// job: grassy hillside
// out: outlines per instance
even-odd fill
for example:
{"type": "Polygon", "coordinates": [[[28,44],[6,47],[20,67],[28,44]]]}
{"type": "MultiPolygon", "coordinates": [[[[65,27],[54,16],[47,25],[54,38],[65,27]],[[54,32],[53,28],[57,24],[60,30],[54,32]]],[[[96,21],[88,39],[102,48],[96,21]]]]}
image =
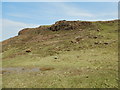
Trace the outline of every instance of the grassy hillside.
{"type": "Polygon", "coordinates": [[[45,26],[41,26],[36,28],[28,28],[21,30],[18,34],[18,36],[11,38],[2,42],[2,58],[3,68],[2,72],[3,76],[3,88],[22,88],[20,87],[31,88],[117,88],[118,86],[118,26],[117,28],[118,22],[119,21],[115,20],[113,21],[99,21],[95,22],[77,21],[59,21],[52,25],[45,26]]]}

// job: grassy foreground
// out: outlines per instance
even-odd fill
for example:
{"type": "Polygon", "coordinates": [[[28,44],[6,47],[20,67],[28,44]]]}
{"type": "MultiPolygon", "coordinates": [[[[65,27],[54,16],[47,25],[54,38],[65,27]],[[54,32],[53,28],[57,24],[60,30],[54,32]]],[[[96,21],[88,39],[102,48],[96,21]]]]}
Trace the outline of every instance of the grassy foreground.
{"type": "Polygon", "coordinates": [[[2,71],[3,77],[3,88],[118,88],[118,38],[117,23],[97,23],[96,21],[96,25],[100,30],[99,32],[93,29],[97,29],[95,28],[87,28],[87,27],[82,31],[77,30],[63,31],[54,31],[56,32],[50,31],[44,33],[43,37],[39,35],[29,35],[22,35],[9,40],[12,42],[7,42],[7,44],[3,44],[3,54],[2,52],[3,58],[2,62],[3,64],[3,69],[8,67],[8,70],[6,70],[2,71]],[[15,70],[10,71],[9,68],[21,68],[23,69],[18,72],[14,71],[15,70]],[[40,69],[37,71],[27,71],[27,69],[33,69],[31,68],[35,68],[40,69]],[[77,42],[73,42],[77,39],[75,38],[80,36],[82,36],[81,40],[77,42]],[[26,54],[25,50],[30,48],[31,52],[27,53],[26,54]],[[41,43],[41,37],[43,41],[41,43]],[[43,38],[47,37],[47,39],[43,38]],[[40,41],[36,41],[39,40],[40,38],[40,41]]]}

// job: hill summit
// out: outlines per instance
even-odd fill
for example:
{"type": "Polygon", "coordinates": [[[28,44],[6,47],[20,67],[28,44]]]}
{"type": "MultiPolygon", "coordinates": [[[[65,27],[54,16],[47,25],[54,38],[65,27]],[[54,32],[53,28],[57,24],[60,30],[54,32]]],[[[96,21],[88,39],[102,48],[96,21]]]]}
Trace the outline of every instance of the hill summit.
{"type": "Polygon", "coordinates": [[[70,21],[63,20],[59,21],[55,22],[56,23],[52,25],[48,25],[40,26],[36,28],[26,28],[22,30],[18,33],[18,35],[22,35],[28,33],[26,34],[31,33],[32,33],[36,34],[34,33],[38,34],[42,31],[40,30],[49,30],[53,31],[66,30],[78,30],[87,28],[96,29],[97,29],[97,25],[95,24],[100,23],[114,23],[118,20],[108,21],[100,21],[96,22],[84,21],[78,21],[80,20],[76,21],[70,21]]]}

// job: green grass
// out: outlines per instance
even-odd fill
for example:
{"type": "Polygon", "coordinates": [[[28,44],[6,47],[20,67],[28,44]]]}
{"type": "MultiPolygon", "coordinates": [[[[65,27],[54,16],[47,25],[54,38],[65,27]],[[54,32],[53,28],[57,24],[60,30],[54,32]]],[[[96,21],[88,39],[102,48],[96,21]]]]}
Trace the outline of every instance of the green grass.
{"type": "Polygon", "coordinates": [[[54,59],[54,56],[48,56],[43,58],[37,57],[32,57],[31,55],[19,57],[13,58],[15,59],[7,60],[3,61],[3,67],[22,67],[27,68],[40,67],[38,68],[45,67],[52,67],[56,69],[50,71],[46,71],[35,73],[17,73],[16,72],[15,77],[12,73],[10,74],[3,75],[3,87],[46,87],[54,88],[57,87],[70,88],[74,87],[73,88],[77,87],[82,88],[86,87],[87,88],[95,88],[93,87],[99,88],[103,87],[110,88],[117,87],[117,83],[116,80],[118,76],[117,75],[117,54],[115,50],[112,50],[113,52],[110,53],[111,50],[106,49],[104,50],[106,51],[102,51],[102,49],[90,49],[88,50],[76,51],[72,51],[68,53],[67,52],[63,54],[57,55],[58,59],[54,59]],[[22,81],[23,85],[20,85],[22,81]],[[110,54],[114,53],[113,54],[113,55],[110,54]],[[80,56],[79,57],[79,58],[76,57],[80,56]],[[19,78],[18,79],[18,80],[15,79],[19,78]]]}
{"type": "Polygon", "coordinates": [[[116,27],[116,23],[111,25],[102,23],[98,23],[95,25],[101,29],[100,33],[95,30],[89,30],[87,27],[85,30],[81,31],[77,30],[71,31],[58,31],[52,32],[54,31],[42,32],[45,34],[42,36],[38,35],[29,37],[25,36],[20,36],[16,38],[13,39],[14,43],[10,42],[6,45],[3,44],[3,68],[7,68],[11,67],[15,68],[20,67],[24,68],[25,70],[28,68],[47,68],[47,69],[43,71],[33,72],[21,72],[17,73],[13,72],[3,74],[3,88],[23,88],[21,87],[28,88],[118,88],[118,43],[117,45],[118,39],[118,35],[116,31],[114,31],[118,28],[116,27]],[[76,40],[74,39],[79,36],[83,37],[84,38],[78,42],[80,43],[71,43],[71,40],[76,40]],[[31,49],[31,53],[27,53],[24,51],[28,49],[31,49]],[[102,43],[94,44],[94,43],[96,42],[100,42],[102,43]],[[108,41],[108,45],[103,44],[108,41]],[[97,35],[97,38],[92,38],[97,35]],[[17,43],[14,42],[16,41],[17,43]]]}

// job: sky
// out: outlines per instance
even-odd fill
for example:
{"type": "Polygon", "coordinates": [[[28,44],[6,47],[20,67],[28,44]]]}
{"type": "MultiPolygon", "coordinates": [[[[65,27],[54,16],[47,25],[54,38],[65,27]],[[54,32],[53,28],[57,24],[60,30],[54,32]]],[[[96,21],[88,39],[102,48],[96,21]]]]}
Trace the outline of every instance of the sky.
{"type": "MultiPolygon", "coordinates": [[[[118,3],[116,2],[2,2],[2,19],[0,16],[0,18],[2,21],[2,37],[1,41],[16,36],[21,29],[26,28],[37,27],[41,25],[48,25],[53,24],[57,21],[62,20],[74,20],[91,21],[96,21],[109,20],[113,20],[118,18],[118,3]]],[[[0,5],[1,7],[1,3],[0,5]]]]}

